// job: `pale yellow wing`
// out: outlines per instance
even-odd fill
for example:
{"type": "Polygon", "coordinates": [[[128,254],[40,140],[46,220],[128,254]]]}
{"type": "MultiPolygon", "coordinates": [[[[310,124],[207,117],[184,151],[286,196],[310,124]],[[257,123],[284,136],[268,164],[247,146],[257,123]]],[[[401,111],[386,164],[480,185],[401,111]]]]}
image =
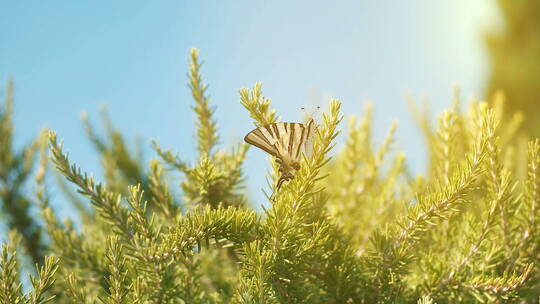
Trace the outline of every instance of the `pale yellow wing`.
{"type": "Polygon", "coordinates": [[[289,164],[293,162],[300,162],[302,153],[308,153],[306,145],[313,135],[314,129],[314,125],[313,120],[310,120],[307,124],[297,123],[275,123],[260,127],[250,132],[245,136],[244,140],[248,143],[255,146],[276,157],[282,162],[289,164]]]}

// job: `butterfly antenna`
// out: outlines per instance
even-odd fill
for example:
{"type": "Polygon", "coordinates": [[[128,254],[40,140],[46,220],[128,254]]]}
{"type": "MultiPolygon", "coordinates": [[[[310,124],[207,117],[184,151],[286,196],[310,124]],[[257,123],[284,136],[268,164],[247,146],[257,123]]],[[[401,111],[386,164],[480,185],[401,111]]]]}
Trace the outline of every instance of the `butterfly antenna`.
{"type": "Polygon", "coordinates": [[[308,117],[308,115],[307,115],[305,107],[301,107],[300,109],[303,113],[304,117],[308,117]]]}
{"type": "Polygon", "coordinates": [[[300,109],[304,112],[304,114],[307,119],[307,121],[308,121],[314,117],[316,113],[320,110],[320,106],[317,106],[312,112],[308,114],[305,107],[301,107],[300,109]]]}

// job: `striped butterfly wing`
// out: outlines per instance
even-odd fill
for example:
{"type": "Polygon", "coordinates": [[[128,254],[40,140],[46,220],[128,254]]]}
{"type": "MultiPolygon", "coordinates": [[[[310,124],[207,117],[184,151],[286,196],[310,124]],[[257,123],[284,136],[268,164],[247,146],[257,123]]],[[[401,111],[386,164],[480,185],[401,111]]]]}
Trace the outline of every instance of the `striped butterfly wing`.
{"type": "MultiPolygon", "coordinates": [[[[278,148],[282,161],[287,162],[287,165],[298,164],[301,160],[303,153],[309,156],[311,149],[311,142],[314,129],[314,125],[313,120],[310,120],[307,124],[295,123],[284,123],[285,135],[280,137],[278,141],[278,148]]],[[[277,130],[281,130],[280,126],[277,126],[277,130]]]]}
{"type": "Polygon", "coordinates": [[[280,164],[280,170],[282,174],[278,183],[278,188],[284,180],[290,179],[293,175],[293,169],[300,161],[303,153],[309,153],[310,149],[309,144],[314,131],[314,122],[312,118],[308,123],[304,124],[300,123],[274,123],[260,127],[252,131],[245,136],[244,140],[248,143],[257,147],[274,156],[280,164]]]}

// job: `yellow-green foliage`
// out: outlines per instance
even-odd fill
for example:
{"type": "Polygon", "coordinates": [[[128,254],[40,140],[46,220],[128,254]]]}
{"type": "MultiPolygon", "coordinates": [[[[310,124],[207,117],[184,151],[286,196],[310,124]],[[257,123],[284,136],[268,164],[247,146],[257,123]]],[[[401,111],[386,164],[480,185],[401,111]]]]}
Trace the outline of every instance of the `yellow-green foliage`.
{"type": "Polygon", "coordinates": [[[535,136],[540,136],[540,109],[539,105],[540,77],[540,1],[536,0],[521,1],[505,0],[497,0],[502,22],[502,26],[496,30],[491,30],[486,37],[486,42],[489,56],[490,76],[487,86],[487,94],[492,94],[501,89],[507,96],[509,101],[509,108],[512,112],[517,111],[522,111],[526,114],[525,129],[535,136]]]}
{"type": "MultiPolygon", "coordinates": [[[[304,157],[294,178],[272,194],[268,207],[261,214],[254,211],[241,190],[244,178],[242,167],[249,147],[242,142],[232,152],[219,149],[217,127],[202,78],[197,50],[191,50],[189,84],[195,103],[193,107],[197,118],[198,160],[191,164],[154,143],[158,157],[145,166],[105,115],[106,137],[100,138],[85,118],[84,123],[89,136],[103,160],[105,183],[98,182],[71,162],[54,132],[48,134],[48,151],[41,136],[28,151],[39,151],[40,161],[35,175],[36,193],[27,195],[17,189],[18,197],[29,197],[41,211],[43,222],[31,220],[28,208],[10,209],[10,192],[2,192],[3,209],[12,233],[0,256],[0,303],[160,303],[463,303],[537,303],[540,295],[539,249],[540,235],[540,142],[534,139],[526,145],[513,139],[521,119],[519,115],[504,118],[501,97],[492,109],[485,103],[474,101],[463,111],[457,91],[454,105],[434,121],[421,110],[414,113],[425,135],[429,156],[428,173],[414,177],[406,166],[406,153],[393,149],[396,124],[391,124],[386,138],[372,138],[373,108],[369,105],[361,118],[347,115],[347,131],[339,135],[343,116],[340,100],[331,100],[314,137],[312,153],[304,157]],[[48,153],[56,170],[81,194],[75,196],[63,182],[59,184],[79,211],[80,219],[59,220],[53,210],[45,183],[48,153]],[[30,241],[44,249],[37,254],[38,279],[31,279],[28,293],[23,291],[15,248],[33,256],[27,245],[30,241]],[[30,221],[33,231],[43,232],[47,237],[36,240],[16,222],[18,212],[26,216],[21,221],[30,221]],[[181,174],[181,196],[175,195],[169,178],[174,173],[181,174]],[[333,147],[340,140],[346,144],[338,152],[333,147]]],[[[240,101],[257,127],[279,120],[268,99],[263,96],[261,83],[251,89],[240,89],[240,101]]],[[[11,96],[8,90],[8,102],[2,118],[3,154],[11,153],[11,96]]],[[[2,172],[16,170],[3,155],[2,172]]],[[[272,162],[273,173],[269,178],[278,180],[277,166],[272,162]]]]}

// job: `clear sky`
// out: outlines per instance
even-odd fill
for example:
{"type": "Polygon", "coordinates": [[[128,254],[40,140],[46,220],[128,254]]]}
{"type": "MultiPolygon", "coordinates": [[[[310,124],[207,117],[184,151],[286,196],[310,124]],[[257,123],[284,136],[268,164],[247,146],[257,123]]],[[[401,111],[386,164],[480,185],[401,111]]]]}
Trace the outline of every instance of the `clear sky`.
{"type": "MultiPolygon", "coordinates": [[[[187,160],[195,159],[194,116],[189,107],[192,103],[187,86],[187,55],[190,47],[198,47],[205,62],[203,69],[220,128],[223,147],[229,147],[240,141],[253,126],[246,112],[239,104],[238,90],[260,81],[264,84],[263,90],[285,121],[297,121],[302,119],[301,107],[321,104],[323,109],[329,97],[341,98],[345,114],[360,114],[367,100],[372,100],[376,111],[375,137],[381,141],[391,120],[400,119],[397,147],[407,153],[410,167],[420,173],[425,167],[422,137],[413,122],[403,97],[408,93],[429,99],[436,113],[450,105],[453,85],[461,85],[464,97],[481,96],[487,71],[485,50],[482,39],[483,32],[495,24],[497,13],[492,0],[330,1],[21,1],[0,0],[0,80],[12,76],[15,81],[15,118],[17,142],[21,144],[30,140],[45,125],[57,131],[72,159],[88,172],[100,176],[99,161],[85,137],[79,119],[81,111],[86,110],[96,122],[100,105],[106,103],[116,126],[134,143],[136,136],[144,139],[147,161],[151,156],[150,139],[158,139],[162,146],[176,150],[187,160]]],[[[248,190],[257,206],[262,203],[266,157],[259,149],[250,149],[246,164],[248,190]]],[[[5,82],[1,82],[0,93],[5,92],[5,82]]]]}

